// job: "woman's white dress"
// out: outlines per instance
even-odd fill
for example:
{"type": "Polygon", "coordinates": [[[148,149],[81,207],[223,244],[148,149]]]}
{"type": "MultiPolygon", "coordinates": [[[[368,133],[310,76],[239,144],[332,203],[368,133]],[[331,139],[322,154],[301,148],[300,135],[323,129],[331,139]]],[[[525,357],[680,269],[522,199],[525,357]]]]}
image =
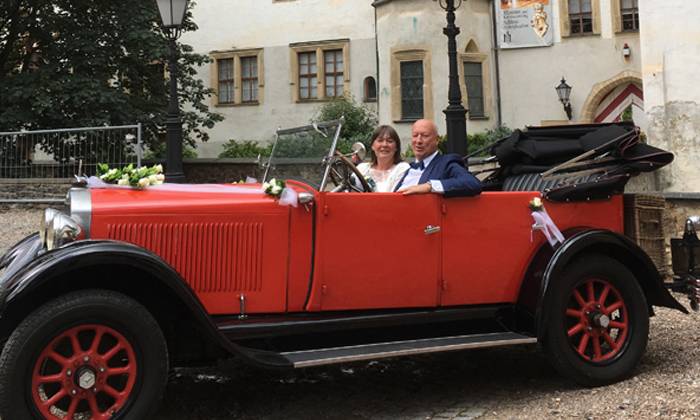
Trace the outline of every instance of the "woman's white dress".
{"type": "MultiPolygon", "coordinates": [[[[375,192],[392,192],[405,173],[410,167],[408,163],[402,162],[396,164],[390,169],[386,171],[382,171],[371,167],[371,163],[367,162],[364,162],[357,165],[357,169],[366,179],[371,178],[375,186],[374,189],[375,192]]],[[[371,181],[369,185],[373,185],[371,181]]]]}

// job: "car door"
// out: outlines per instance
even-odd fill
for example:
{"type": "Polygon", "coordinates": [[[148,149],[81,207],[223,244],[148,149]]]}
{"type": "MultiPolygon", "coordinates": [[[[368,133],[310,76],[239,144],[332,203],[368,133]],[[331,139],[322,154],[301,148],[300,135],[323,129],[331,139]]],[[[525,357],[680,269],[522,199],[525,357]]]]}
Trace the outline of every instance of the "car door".
{"type": "Polygon", "coordinates": [[[438,303],[438,284],[440,273],[440,234],[438,226],[440,220],[439,197],[435,195],[405,196],[394,193],[355,194],[347,193],[321,193],[317,207],[316,238],[314,262],[314,278],[307,309],[329,311],[392,308],[435,307],[438,303]]]}
{"type": "MultiPolygon", "coordinates": [[[[512,303],[517,300],[522,280],[530,262],[539,248],[546,242],[542,232],[532,232],[533,219],[528,204],[533,197],[540,196],[538,192],[486,192],[477,197],[444,199],[442,219],[442,279],[441,306],[454,306],[480,304],[512,303]]],[[[596,227],[622,232],[621,196],[616,196],[609,200],[569,203],[556,203],[545,201],[548,213],[561,231],[565,232],[569,229],[585,227],[596,227]]]]}

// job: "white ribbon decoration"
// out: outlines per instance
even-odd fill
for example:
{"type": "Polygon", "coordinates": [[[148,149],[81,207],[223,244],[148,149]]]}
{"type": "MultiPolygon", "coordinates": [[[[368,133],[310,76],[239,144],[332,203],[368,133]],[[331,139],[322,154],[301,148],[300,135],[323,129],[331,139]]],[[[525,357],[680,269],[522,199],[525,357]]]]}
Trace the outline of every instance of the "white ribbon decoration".
{"type": "MultiPolygon", "coordinates": [[[[227,184],[179,184],[165,183],[158,185],[154,185],[147,187],[149,190],[156,191],[181,192],[212,193],[225,193],[240,194],[265,195],[264,190],[260,187],[255,187],[249,184],[225,185],[227,184]]],[[[278,202],[280,205],[298,207],[298,194],[293,189],[285,187],[281,193],[278,202]]],[[[107,183],[95,176],[89,178],[87,184],[90,189],[135,189],[130,186],[123,186],[107,183]]]]}
{"type": "Polygon", "coordinates": [[[563,243],[565,239],[563,235],[544,208],[540,211],[534,211],[530,213],[534,221],[531,230],[531,242],[535,241],[534,240],[533,232],[537,230],[542,231],[550,245],[553,247],[559,243],[563,243]]]}

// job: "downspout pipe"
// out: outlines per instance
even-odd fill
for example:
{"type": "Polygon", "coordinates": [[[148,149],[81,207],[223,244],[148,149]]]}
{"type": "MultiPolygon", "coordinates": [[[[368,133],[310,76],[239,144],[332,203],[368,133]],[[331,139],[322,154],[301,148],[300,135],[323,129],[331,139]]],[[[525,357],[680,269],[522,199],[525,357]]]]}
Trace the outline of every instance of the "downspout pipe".
{"type": "Polygon", "coordinates": [[[496,17],[497,9],[497,0],[493,0],[492,14],[493,43],[494,61],[496,88],[497,121],[498,127],[501,127],[503,123],[502,118],[501,91],[500,82],[500,73],[499,50],[498,46],[497,23],[496,17]]]}
{"type": "Polygon", "coordinates": [[[377,117],[379,116],[380,108],[381,95],[380,82],[380,64],[379,57],[378,34],[378,28],[377,21],[378,23],[377,10],[377,5],[373,3],[374,11],[374,22],[375,44],[375,56],[376,64],[375,69],[376,91],[377,117]]]}

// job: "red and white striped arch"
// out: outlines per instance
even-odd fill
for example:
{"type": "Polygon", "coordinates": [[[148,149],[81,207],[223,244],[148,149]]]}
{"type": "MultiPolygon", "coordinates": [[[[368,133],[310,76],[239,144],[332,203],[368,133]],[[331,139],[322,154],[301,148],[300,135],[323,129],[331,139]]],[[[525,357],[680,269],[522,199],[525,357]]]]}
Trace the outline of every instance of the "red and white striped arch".
{"type": "Polygon", "coordinates": [[[636,83],[627,83],[619,86],[609,93],[601,102],[596,109],[594,122],[598,123],[619,121],[623,112],[631,105],[635,105],[642,110],[644,109],[644,99],[642,90],[636,83]]]}

